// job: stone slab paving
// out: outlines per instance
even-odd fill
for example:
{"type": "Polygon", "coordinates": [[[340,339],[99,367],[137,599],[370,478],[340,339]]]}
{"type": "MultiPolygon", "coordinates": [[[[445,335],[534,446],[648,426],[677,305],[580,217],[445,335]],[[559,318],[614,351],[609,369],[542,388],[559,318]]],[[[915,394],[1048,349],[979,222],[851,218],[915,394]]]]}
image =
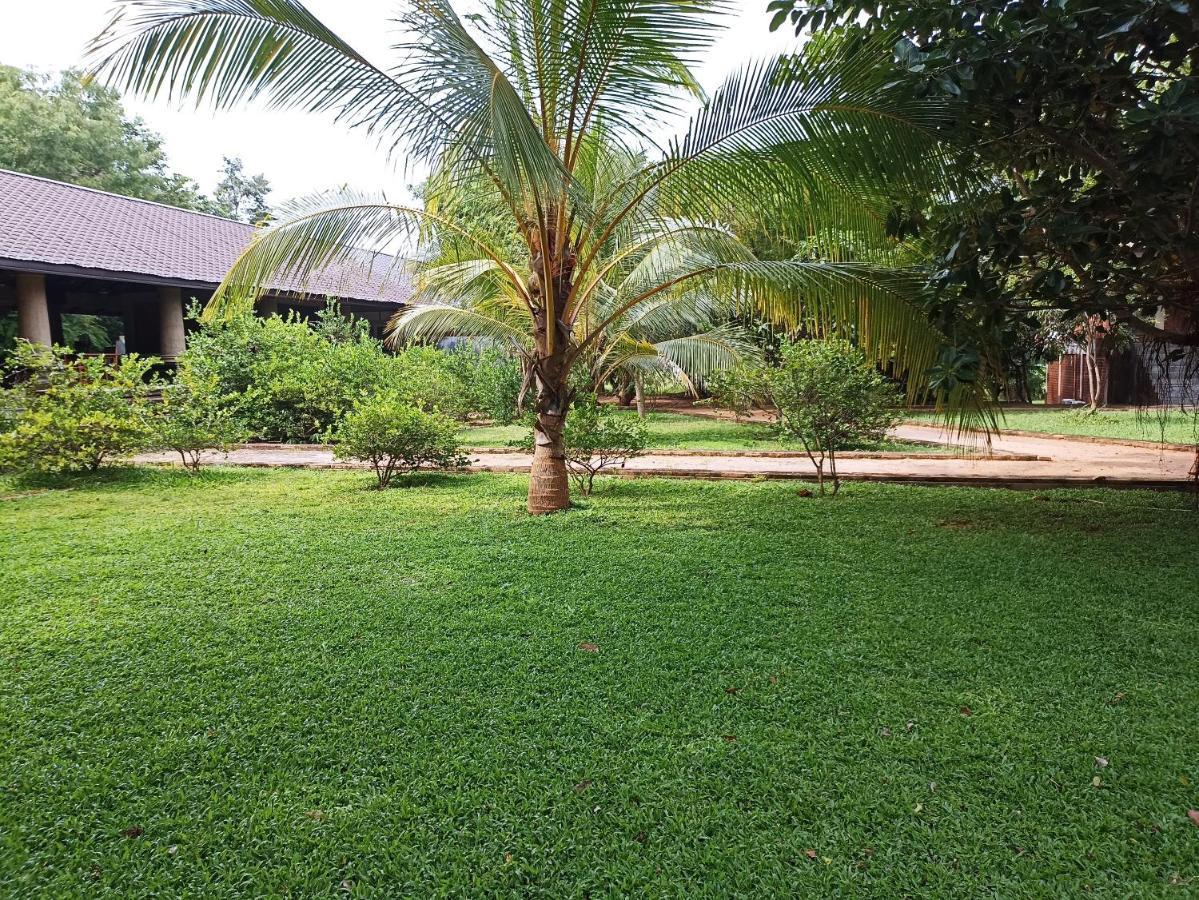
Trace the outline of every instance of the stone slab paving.
{"type": "MultiPolygon", "coordinates": [[[[1180,489],[1193,485],[1194,452],[1019,435],[992,438],[993,457],[918,454],[855,457],[839,460],[838,470],[845,479],[921,483],[942,483],[1034,489],[1058,486],[1101,486],[1180,489]]],[[[631,477],[766,478],[813,479],[812,465],[805,458],[675,453],[649,454],[629,462],[618,474],[631,477]]],[[[327,447],[270,447],[259,445],[232,450],[229,454],[209,453],[205,457],[210,464],[226,465],[359,468],[358,464],[337,462],[327,447]]],[[[500,472],[528,472],[532,457],[522,452],[470,452],[472,470],[500,472]]],[[[891,432],[896,439],[958,445],[962,439],[935,426],[900,425],[891,432]]],[[[140,455],[136,461],[151,463],[178,463],[177,455],[159,454],[140,455]]]]}

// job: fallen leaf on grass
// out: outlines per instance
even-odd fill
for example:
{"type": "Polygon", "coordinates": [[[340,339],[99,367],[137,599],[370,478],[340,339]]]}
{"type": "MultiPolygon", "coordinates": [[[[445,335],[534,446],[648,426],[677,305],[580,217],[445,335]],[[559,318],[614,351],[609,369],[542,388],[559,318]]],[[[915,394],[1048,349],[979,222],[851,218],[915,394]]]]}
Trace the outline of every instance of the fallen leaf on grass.
{"type": "Polygon", "coordinates": [[[968,717],[972,716],[972,709],[968,706],[964,705],[959,708],[959,713],[964,717],[968,717]]]}
{"type": "Polygon", "coordinates": [[[578,645],[578,649],[588,652],[593,653],[599,652],[599,646],[593,643],[583,642],[578,645]]]}
{"type": "Polygon", "coordinates": [[[591,785],[593,783],[591,779],[583,779],[574,785],[574,791],[577,793],[581,793],[587,790],[591,785]]]}
{"type": "Polygon", "coordinates": [[[1093,778],[1091,783],[1093,787],[1098,788],[1102,786],[1102,781],[1101,777],[1097,775],[1093,778]]]}
{"type": "Polygon", "coordinates": [[[1126,691],[1119,691],[1108,701],[1108,705],[1116,705],[1120,703],[1125,699],[1126,695],[1126,691]]]}
{"type": "Polygon", "coordinates": [[[722,739],[726,742],[730,743],[738,741],[736,735],[726,734],[727,735],[722,735],[722,739]]]}
{"type": "Polygon", "coordinates": [[[1105,757],[1100,756],[1096,756],[1095,761],[1096,767],[1101,769],[1106,768],[1109,764],[1109,760],[1105,757]]]}
{"type": "Polygon", "coordinates": [[[322,821],[324,817],[324,812],[319,809],[313,809],[305,812],[304,815],[308,818],[318,822],[322,821]]]}
{"type": "Polygon", "coordinates": [[[740,688],[735,686],[725,687],[725,693],[732,695],[738,694],[740,692],[740,688]]]}
{"type": "Polygon", "coordinates": [[[780,678],[776,675],[769,676],[769,683],[772,685],[777,685],[780,678]]]}
{"type": "Polygon", "coordinates": [[[808,498],[814,496],[813,492],[809,489],[805,489],[798,490],[797,494],[799,497],[808,498]]]}
{"type": "Polygon", "coordinates": [[[1199,827],[1199,810],[1190,809],[1187,814],[1192,823],[1198,827],[1199,827]]]}
{"type": "Polygon", "coordinates": [[[805,849],[804,853],[807,858],[811,860],[817,860],[818,856],[817,852],[813,849],[805,849]]]}
{"type": "Polygon", "coordinates": [[[144,833],[144,829],[139,826],[132,826],[120,832],[122,836],[128,839],[133,839],[142,836],[144,833]]]}

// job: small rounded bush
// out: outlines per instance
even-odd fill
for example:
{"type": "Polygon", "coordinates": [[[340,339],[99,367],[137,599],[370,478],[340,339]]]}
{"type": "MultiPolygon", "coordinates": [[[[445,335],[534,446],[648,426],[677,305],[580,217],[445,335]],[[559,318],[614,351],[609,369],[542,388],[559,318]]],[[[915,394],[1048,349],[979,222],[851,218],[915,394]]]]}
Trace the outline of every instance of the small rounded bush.
{"type": "Polygon", "coordinates": [[[453,420],[437,412],[426,412],[411,405],[394,392],[375,395],[358,403],[341,420],[332,436],[337,442],[333,452],[337,459],[363,460],[369,462],[377,477],[379,489],[388,487],[394,475],[408,473],[422,468],[455,469],[465,466],[467,459],[463,456],[457,434],[457,426],[453,420]]]}

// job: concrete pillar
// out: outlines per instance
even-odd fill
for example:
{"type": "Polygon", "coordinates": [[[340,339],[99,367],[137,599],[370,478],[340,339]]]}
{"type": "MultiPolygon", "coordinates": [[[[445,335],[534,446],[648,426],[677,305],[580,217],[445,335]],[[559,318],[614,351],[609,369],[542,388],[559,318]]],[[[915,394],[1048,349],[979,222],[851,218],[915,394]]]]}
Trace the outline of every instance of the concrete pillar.
{"type": "Polygon", "coordinates": [[[181,288],[164,286],[159,288],[160,306],[160,354],[165,361],[173,361],[185,351],[185,326],[181,288]]]}
{"type": "Polygon", "coordinates": [[[17,273],[18,312],[18,336],[31,342],[49,346],[52,341],[48,300],[47,302],[45,275],[33,273],[17,273]]]}
{"type": "Polygon", "coordinates": [[[260,316],[264,318],[277,314],[278,310],[278,301],[276,297],[264,296],[257,300],[257,309],[260,316]]]}

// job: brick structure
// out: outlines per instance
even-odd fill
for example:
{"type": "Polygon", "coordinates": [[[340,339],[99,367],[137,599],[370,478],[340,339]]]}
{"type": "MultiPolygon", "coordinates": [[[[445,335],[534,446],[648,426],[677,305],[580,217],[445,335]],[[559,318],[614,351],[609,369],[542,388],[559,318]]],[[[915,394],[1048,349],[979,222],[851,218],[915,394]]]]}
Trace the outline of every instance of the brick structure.
{"type": "MultiPolygon", "coordinates": [[[[1076,400],[1089,405],[1091,398],[1086,360],[1082,353],[1068,353],[1048,365],[1046,375],[1046,405],[1061,405],[1068,400],[1076,400]]],[[[1108,390],[1110,378],[1110,362],[1105,354],[1098,359],[1099,378],[1099,400],[1101,404],[1108,402],[1108,390]]]]}

